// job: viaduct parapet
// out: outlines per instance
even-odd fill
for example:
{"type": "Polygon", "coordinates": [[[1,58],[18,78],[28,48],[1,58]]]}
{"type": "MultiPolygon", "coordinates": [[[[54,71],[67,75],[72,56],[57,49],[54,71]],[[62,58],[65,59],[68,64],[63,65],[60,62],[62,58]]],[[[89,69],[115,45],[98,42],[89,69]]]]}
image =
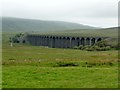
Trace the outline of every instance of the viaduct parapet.
{"type": "Polygon", "coordinates": [[[72,48],[76,46],[83,46],[87,45],[91,46],[95,44],[97,42],[102,40],[104,38],[100,37],[77,37],[63,36],[54,36],[40,35],[27,35],[26,38],[29,44],[30,42],[31,45],[40,46],[47,46],[53,48],[72,48]]]}

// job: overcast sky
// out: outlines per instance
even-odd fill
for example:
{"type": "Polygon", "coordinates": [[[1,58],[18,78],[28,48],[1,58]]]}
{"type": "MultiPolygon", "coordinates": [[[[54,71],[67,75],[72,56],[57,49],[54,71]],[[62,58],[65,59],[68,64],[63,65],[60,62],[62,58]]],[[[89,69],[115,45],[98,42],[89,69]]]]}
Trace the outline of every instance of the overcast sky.
{"type": "Polygon", "coordinates": [[[118,24],[118,1],[120,0],[2,0],[2,14],[0,13],[1,16],[14,17],[26,18],[35,19],[48,20],[65,21],[78,23],[88,25],[100,27],[110,27],[117,26],[118,24]]]}

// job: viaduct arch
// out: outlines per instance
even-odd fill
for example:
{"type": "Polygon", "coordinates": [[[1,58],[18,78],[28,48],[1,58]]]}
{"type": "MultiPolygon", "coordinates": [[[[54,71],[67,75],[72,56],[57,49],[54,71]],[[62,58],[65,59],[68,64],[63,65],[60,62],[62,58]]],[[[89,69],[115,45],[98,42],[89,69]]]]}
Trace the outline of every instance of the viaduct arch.
{"type": "Polygon", "coordinates": [[[102,40],[104,38],[98,37],[76,37],[62,36],[54,36],[40,35],[28,35],[27,34],[26,39],[28,42],[29,43],[32,45],[39,46],[47,46],[53,48],[72,48],[76,46],[83,46],[87,45],[91,46],[95,44],[97,42],[102,40]]]}

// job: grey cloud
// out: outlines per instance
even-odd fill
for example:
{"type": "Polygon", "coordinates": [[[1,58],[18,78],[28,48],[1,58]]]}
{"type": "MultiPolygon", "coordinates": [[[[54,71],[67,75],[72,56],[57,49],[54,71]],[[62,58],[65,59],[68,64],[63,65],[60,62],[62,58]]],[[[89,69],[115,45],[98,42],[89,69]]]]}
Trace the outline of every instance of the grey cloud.
{"type": "Polygon", "coordinates": [[[94,21],[97,21],[101,19],[106,25],[107,26],[115,26],[116,24],[116,22],[114,22],[112,21],[114,17],[114,21],[117,19],[118,12],[117,10],[118,8],[117,3],[118,5],[118,0],[4,0],[3,3],[2,12],[3,10],[3,16],[21,17],[26,18],[49,20],[54,20],[69,21],[73,21],[79,23],[85,22],[86,24],[90,24],[90,22],[90,21],[87,22],[87,18],[92,18],[90,19],[92,23],[91,24],[98,25],[103,23],[94,24],[97,23],[94,21]],[[110,20],[105,22],[105,21],[107,17],[108,19],[106,20],[110,20]],[[111,21],[112,23],[108,23],[111,21]],[[81,20],[82,18],[82,22],[81,20]],[[92,20],[93,18],[93,22],[92,20]]]}

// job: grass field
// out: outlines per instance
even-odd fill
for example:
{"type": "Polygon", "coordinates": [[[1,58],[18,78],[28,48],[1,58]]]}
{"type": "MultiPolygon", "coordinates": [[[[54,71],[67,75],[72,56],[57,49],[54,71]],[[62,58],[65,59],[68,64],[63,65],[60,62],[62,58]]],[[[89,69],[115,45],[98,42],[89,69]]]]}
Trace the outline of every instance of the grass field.
{"type": "Polygon", "coordinates": [[[70,49],[59,49],[43,47],[26,45],[20,45],[16,44],[15,43],[13,47],[10,47],[10,46],[7,39],[10,35],[4,33],[3,48],[2,47],[3,58],[2,62],[3,66],[3,71],[2,76],[3,74],[2,82],[3,88],[117,88],[118,86],[118,52],[117,50],[103,51],[85,51],[70,49]]]}
{"type": "Polygon", "coordinates": [[[56,67],[58,68],[50,67],[46,67],[34,66],[30,66],[24,65],[26,66],[12,66],[6,67],[8,66],[3,67],[3,88],[116,88],[118,87],[117,76],[117,68],[113,67],[105,68],[93,68],[75,67],[56,67]]]}
{"type": "Polygon", "coordinates": [[[116,88],[118,84],[118,77],[117,58],[117,51],[94,52],[83,51],[66,49],[51,49],[42,47],[26,46],[19,46],[19,45],[12,48],[11,47],[3,48],[3,87],[7,88],[20,87],[18,88],[26,87],[33,88],[38,87],[51,88],[49,87],[56,88],[76,88],[74,87],[81,88],[100,88],[104,87],[111,88],[116,88]],[[67,63],[71,62],[77,64],[78,64],[78,66],[60,67],[56,64],[61,62],[63,63],[67,63]]]}

